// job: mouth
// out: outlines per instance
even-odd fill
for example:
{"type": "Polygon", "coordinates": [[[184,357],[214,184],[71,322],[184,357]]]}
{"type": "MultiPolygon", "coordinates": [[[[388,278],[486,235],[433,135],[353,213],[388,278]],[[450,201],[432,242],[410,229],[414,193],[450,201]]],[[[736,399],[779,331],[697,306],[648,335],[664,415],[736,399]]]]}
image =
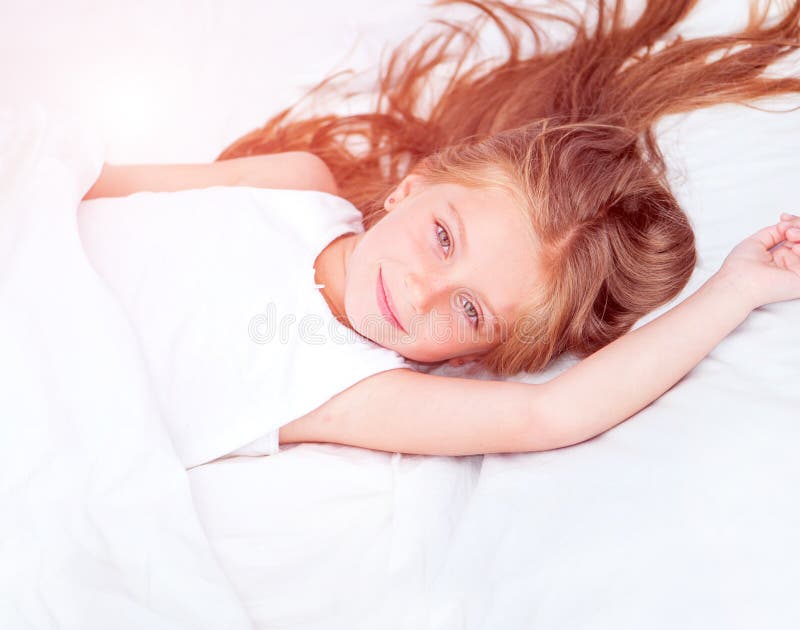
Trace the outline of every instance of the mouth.
{"type": "Polygon", "coordinates": [[[382,278],[382,271],[379,269],[378,279],[376,289],[377,303],[382,314],[390,323],[403,332],[407,334],[395,314],[395,310],[391,301],[391,297],[386,290],[382,278]]]}

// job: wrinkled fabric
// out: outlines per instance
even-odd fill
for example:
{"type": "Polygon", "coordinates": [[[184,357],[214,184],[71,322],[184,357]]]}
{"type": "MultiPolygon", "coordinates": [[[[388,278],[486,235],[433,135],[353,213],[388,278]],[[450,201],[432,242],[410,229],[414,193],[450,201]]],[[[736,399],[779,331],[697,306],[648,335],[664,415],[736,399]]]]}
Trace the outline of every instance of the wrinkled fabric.
{"type": "Polygon", "coordinates": [[[80,233],[89,259],[120,300],[136,330],[168,428],[184,465],[188,468],[232,453],[271,454],[278,451],[278,428],[316,409],[330,398],[373,373],[408,366],[402,356],[367,339],[336,321],[314,281],[314,261],[323,248],[341,234],[363,232],[359,210],[343,198],[319,191],[217,186],[210,188],[172,192],[140,192],[124,197],[92,199],[82,203],[78,215],[80,233]]]}
{"type": "Polygon", "coordinates": [[[160,411],[136,335],[120,303],[87,261],[78,236],[76,212],[80,200],[99,174],[103,161],[102,140],[68,113],[31,104],[0,110],[0,411],[0,628],[119,629],[244,629],[252,627],[246,612],[219,565],[195,512],[185,470],[174,449],[160,411]]]}

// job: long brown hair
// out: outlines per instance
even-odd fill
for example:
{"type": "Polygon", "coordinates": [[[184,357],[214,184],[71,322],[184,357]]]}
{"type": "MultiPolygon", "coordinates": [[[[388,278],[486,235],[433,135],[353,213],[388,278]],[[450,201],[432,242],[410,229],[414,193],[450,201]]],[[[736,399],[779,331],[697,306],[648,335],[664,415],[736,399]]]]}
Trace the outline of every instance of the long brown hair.
{"type": "Polygon", "coordinates": [[[501,376],[542,369],[565,350],[585,357],[628,331],[640,317],[676,296],[686,284],[697,260],[692,225],[668,188],[664,159],[655,141],[654,122],[662,116],[725,102],[741,102],[800,91],[798,77],[766,77],[768,67],[800,46],[800,0],[784,4],[778,19],[768,19],[769,3],[751,2],[747,26],[732,35],[688,39],[666,36],[694,7],[698,0],[650,0],[633,23],[626,24],[624,1],[599,1],[582,15],[565,0],[553,0],[552,5],[574,11],[547,11],[493,0],[436,0],[434,6],[468,4],[481,12],[467,24],[435,20],[444,30],[414,46],[415,33],[392,51],[372,90],[339,93],[343,99],[372,94],[377,98],[374,110],[360,114],[291,116],[301,102],[337,91],[341,73],[322,80],[301,99],[225,149],[217,159],[295,150],[312,151],[329,164],[342,194],[362,211],[366,230],[383,217],[385,196],[409,173],[418,173],[431,182],[447,182],[476,187],[494,186],[509,191],[528,220],[541,253],[545,282],[520,310],[510,335],[481,359],[486,369],[501,376]],[[507,58],[482,60],[463,70],[487,21],[497,25],[509,48],[507,58]],[[574,35],[566,46],[547,46],[547,31],[553,21],[569,27],[574,35]],[[525,32],[533,38],[533,52],[522,56],[525,32]],[[439,85],[441,91],[432,100],[424,94],[439,85]]]}

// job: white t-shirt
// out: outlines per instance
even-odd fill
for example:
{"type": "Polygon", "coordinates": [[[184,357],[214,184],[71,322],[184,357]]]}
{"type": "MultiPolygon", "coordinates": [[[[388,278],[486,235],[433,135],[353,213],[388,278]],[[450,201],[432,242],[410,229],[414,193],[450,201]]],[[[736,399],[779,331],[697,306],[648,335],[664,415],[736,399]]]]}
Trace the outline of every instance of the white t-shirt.
{"type": "Polygon", "coordinates": [[[360,212],[347,200],[325,192],[222,186],[173,192],[141,192],[125,197],[92,199],[81,203],[77,213],[82,244],[92,265],[119,298],[137,332],[161,409],[179,457],[187,468],[230,454],[270,454],[278,451],[278,428],[317,408],[333,396],[370,375],[390,369],[412,367],[402,356],[369,340],[336,321],[314,280],[314,260],[326,245],[342,234],[363,232],[360,212]]]}

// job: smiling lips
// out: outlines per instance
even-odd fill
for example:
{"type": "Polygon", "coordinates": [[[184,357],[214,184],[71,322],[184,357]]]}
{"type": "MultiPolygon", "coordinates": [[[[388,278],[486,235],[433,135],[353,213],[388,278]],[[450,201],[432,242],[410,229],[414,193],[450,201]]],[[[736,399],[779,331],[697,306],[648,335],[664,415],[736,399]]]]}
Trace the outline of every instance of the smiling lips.
{"type": "Polygon", "coordinates": [[[382,314],[396,327],[405,333],[406,332],[395,315],[394,314],[395,310],[391,302],[391,297],[385,289],[382,278],[382,270],[379,269],[378,279],[376,289],[377,303],[382,314]]]}

